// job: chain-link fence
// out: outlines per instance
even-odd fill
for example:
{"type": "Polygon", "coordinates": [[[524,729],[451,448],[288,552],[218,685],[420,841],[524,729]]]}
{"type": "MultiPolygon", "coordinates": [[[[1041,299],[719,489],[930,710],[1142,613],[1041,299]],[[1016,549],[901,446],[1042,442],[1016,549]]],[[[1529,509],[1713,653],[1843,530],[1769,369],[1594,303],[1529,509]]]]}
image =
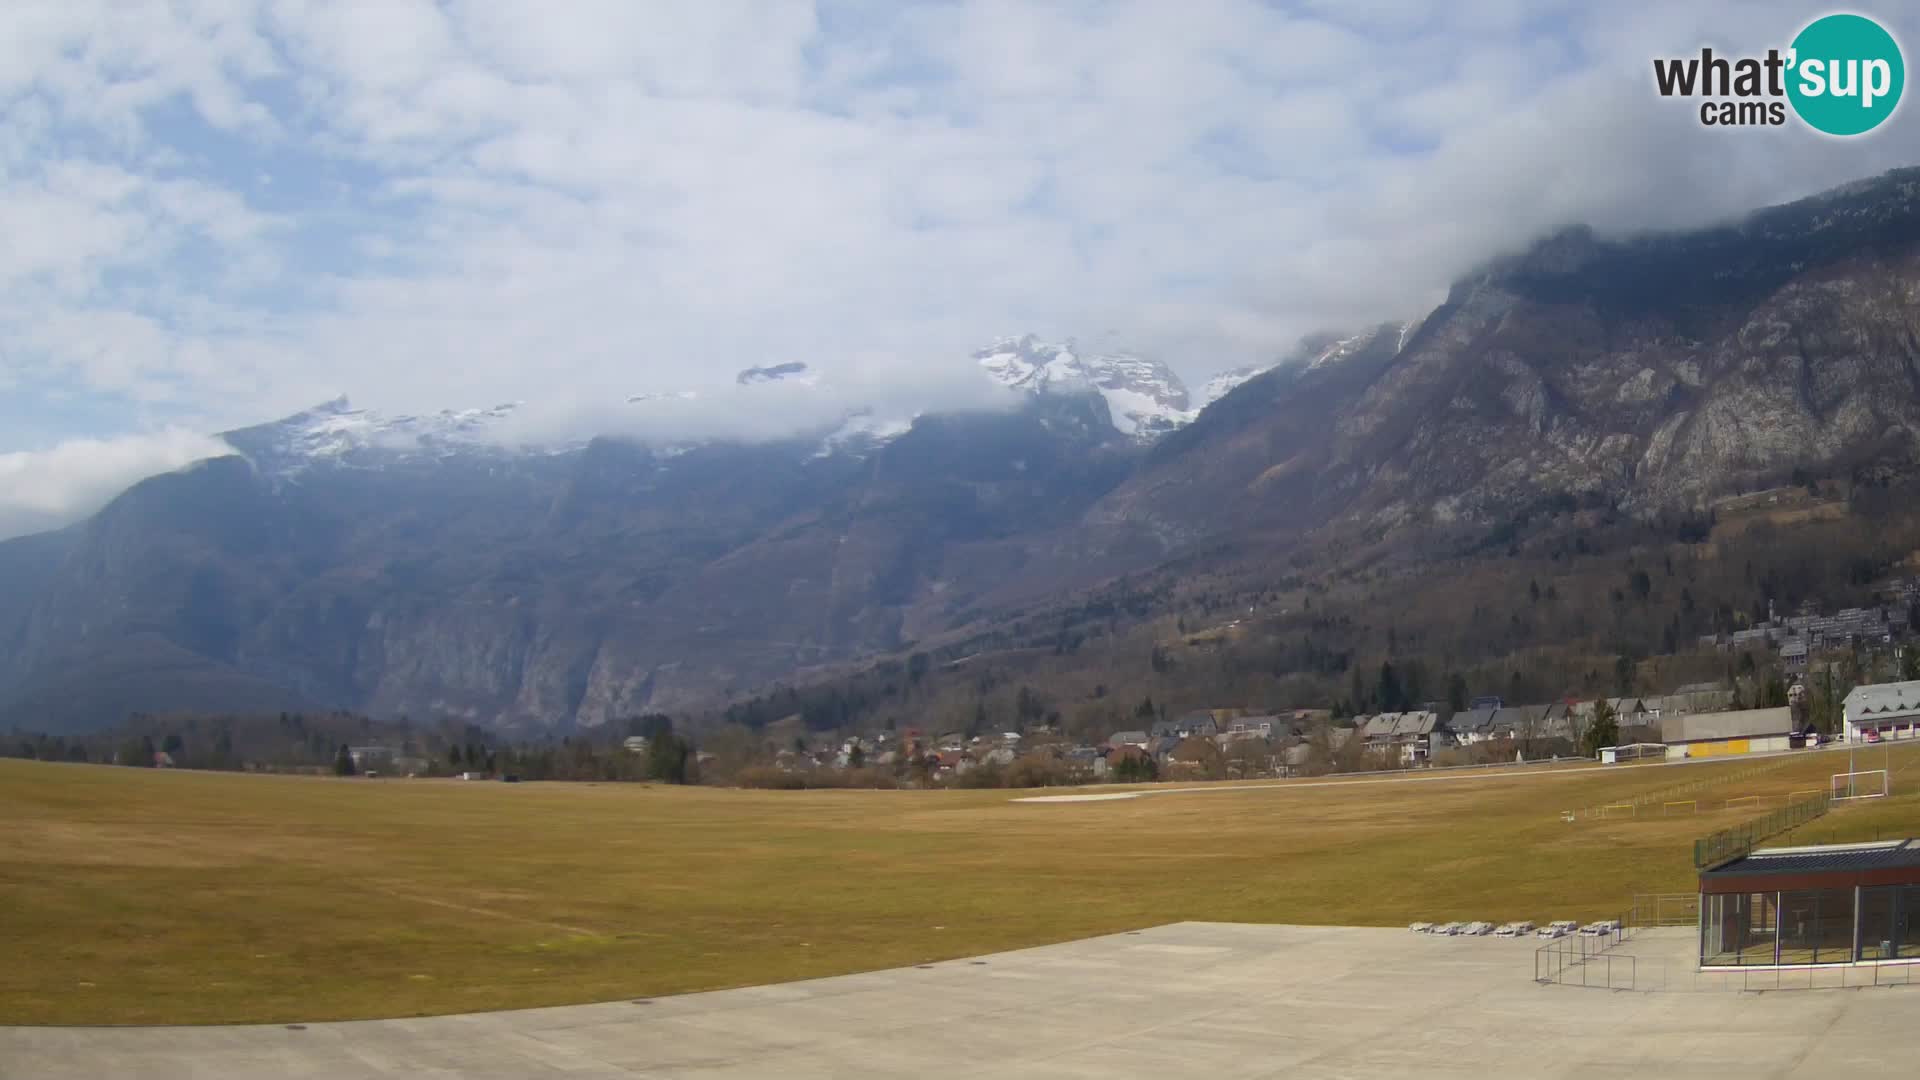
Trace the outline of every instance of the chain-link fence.
{"type": "Polygon", "coordinates": [[[1742,824],[1717,831],[1694,842],[1694,866],[1700,870],[1708,870],[1748,854],[1767,838],[1800,826],[1827,813],[1832,801],[1829,795],[1822,793],[1817,796],[1797,801],[1742,824]]]}

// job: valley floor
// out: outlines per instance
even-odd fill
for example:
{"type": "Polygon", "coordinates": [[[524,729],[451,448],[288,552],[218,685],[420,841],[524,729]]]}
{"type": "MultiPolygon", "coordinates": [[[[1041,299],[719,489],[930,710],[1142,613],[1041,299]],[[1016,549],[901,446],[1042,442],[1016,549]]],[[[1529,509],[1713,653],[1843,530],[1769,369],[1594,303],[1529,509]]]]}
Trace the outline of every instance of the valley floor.
{"type": "MultiPolygon", "coordinates": [[[[1015,802],[1012,791],[752,791],[654,786],[305,778],[0,762],[0,1024],[210,1024],[352,1020],[575,1004],[786,982],[945,961],[1186,921],[1396,926],[1418,919],[1588,919],[1618,915],[1635,894],[1692,891],[1691,840],[1828,782],[1835,754],[1651,768],[1520,771],[1435,782],[1314,782],[1162,793],[1147,799],[1047,805],[1015,802]],[[1563,810],[1636,800],[1686,799],[1683,813],[1565,822],[1563,810]]],[[[1894,797],[1840,809],[1802,829],[1804,842],[1920,833],[1919,746],[1891,750],[1894,797]]]]}

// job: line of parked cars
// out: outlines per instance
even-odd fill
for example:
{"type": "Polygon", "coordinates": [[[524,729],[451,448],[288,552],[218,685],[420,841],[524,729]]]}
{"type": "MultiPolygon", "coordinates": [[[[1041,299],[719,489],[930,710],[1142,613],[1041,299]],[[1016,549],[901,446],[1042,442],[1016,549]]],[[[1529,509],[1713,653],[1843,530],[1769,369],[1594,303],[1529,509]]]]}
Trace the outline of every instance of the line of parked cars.
{"type": "Polygon", "coordinates": [[[1541,926],[1525,920],[1496,925],[1485,921],[1415,922],[1410,925],[1411,932],[1443,936],[1492,936],[1508,938],[1535,937],[1542,939],[1552,939],[1575,934],[1592,937],[1608,936],[1620,930],[1620,920],[1606,919],[1583,925],[1573,920],[1556,920],[1541,926]]]}

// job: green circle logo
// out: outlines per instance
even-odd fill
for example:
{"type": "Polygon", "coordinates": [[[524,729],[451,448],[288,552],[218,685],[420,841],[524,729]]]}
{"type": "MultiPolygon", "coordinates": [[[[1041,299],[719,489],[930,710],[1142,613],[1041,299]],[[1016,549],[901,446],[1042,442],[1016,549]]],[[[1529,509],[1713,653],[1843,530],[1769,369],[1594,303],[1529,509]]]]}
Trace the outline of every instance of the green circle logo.
{"type": "Polygon", "coordinates": [[[1797,114],[1810,126],[1832,136],[1853,136],[1872,130],[1890,116],[1898,104],[1904,85],[1904,62],[1898,45],[1889,32],[1869,18],[1851,14],[1834,14],[1817,19],[1804,28],[1792,42],[1788,96],[1797,114]]]}

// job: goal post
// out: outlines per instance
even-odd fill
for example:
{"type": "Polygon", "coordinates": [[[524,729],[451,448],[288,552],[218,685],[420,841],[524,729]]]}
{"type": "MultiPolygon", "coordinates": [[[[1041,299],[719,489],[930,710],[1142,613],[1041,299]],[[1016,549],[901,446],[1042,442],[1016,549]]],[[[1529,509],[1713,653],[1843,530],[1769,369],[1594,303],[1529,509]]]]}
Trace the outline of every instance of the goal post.
{"type": "Polygon", "coordinates": [[[1756,808],[1760,807],[1762,797],[1758,795],[1749,795],[1728,799],[1725,804],[1725,809],[1756,808]]]}
{"type": "Polygon", "coordinates": [[[1889,771],[1885,768],[1833,774],[1830,780],[1829,797],[1835,801],[1884,797],[1889,793],[1889,771]]]}
{"type": "Polygon", "coordinates": [[[1602,819],[1623,816],[1634,817],[1636,809],[1634,804],[1628,803],[1621,804],[1611,804],[1601,807],[1601,815],[1602,819]]]}
{"type": "Polygon", "coordinates": [[[1673,816],[1677,814],[1692,814],[1697,812],[1697,800],[1674,800],[1663,803],[1663,816],[1673,816]]]}

